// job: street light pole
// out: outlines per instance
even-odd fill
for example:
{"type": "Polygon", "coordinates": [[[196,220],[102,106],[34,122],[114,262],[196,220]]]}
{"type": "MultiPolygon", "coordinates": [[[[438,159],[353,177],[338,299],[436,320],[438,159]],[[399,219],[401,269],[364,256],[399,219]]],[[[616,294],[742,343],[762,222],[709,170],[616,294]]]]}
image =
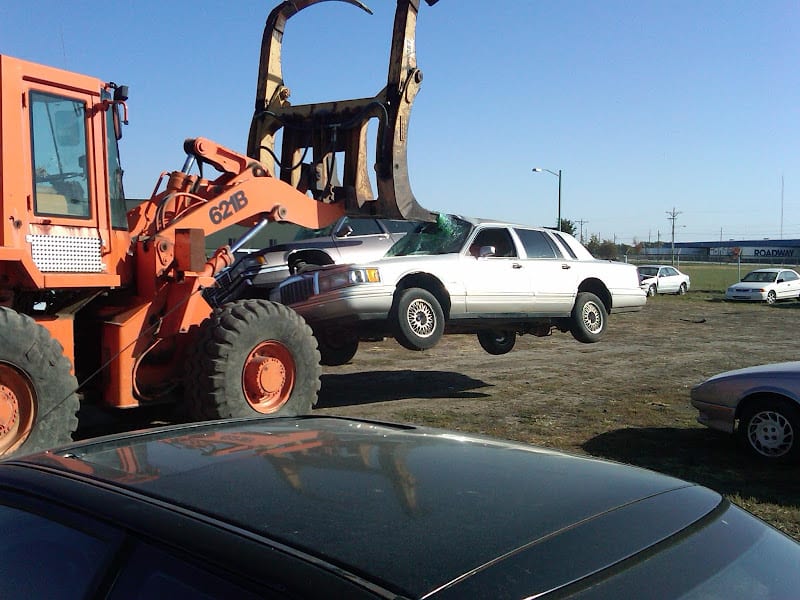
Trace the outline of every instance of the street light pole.
{"type": "Polygon", "coordinates": [[[557,230],[561,232],[561,192],[562,170],[560,169],[556,172],[549,169],[539,168],[541,167],[537,167],[532,169],[533,172],[547,172],[557,177],[558,179],[558,201],[557,230]]]}

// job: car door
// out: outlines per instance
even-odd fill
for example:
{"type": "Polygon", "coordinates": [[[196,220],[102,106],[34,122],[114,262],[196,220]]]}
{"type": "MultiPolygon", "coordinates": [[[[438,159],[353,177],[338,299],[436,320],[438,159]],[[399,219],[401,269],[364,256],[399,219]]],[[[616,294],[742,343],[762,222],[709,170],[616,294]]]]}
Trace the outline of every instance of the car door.
{"type": "Polygon", "coordinates": [[[476,230],[461,256],[462,271],[465,290],[467,311],[475,315],[505,314],[527,312],[531,307],[531,297],[529,279],[515,243],[508,228],[487,226],[476,230]]]}
{"type": "Polygon", "coordinates": [[[658,285],[658,290],[662,293],[673,293],[678,291],[680,283],[680,278],[677,271],[674,268],[667,266],[659,268],[658,285]]]}
{"type": "Polygon", "coordinates": [[[800,292],[800,278],[795,271],[787,270],[782,270],[778,276],[776,286],[776,294],[778,298],[796,298],[800,292]]]}
{"type": "Polygon", "coordinates": [[[368,262],[380,258],[393,243],[388,233],[381,226],[375,218],[345,218],[333,232],[332,237],[338,257],[336,259],[336,263],[349,263],[368,262]]]}
{"type": "Polygon", "coordinates": [[[514,232],[519,239],[525,253],[524,267],[529,283],[532,296],[533,312],[556,315],[565,315],[571,312],[576,294],[577,282],[576,257],[566,257],[563,250],[548,233],[540,230],[521,228],[515,228],[514,232]]]}

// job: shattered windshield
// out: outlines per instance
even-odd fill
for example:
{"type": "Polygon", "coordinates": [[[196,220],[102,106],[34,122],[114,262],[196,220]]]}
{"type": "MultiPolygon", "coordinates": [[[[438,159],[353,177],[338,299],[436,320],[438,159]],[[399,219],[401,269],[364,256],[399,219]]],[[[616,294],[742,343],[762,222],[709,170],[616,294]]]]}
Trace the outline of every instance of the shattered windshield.
{"type": "Polygon", "coordinates": [[[422,223],[390,248],[385,256],[401,256],[456,253],[460,251],[467,239],[472,229],[472,224],[452,215],[438,214],[436,222],[422,223]]]}

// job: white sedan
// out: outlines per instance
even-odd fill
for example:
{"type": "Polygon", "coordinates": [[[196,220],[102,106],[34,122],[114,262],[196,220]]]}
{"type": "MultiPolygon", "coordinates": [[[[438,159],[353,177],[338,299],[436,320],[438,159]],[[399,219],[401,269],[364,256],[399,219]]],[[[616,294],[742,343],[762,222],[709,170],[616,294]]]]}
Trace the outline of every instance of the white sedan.
{"type": "Polygon", "coordinates": [[[777,300],[800,299],[800,275],[792,269],[780,268],[767,268],[752,271],[743,277],[741,281],[729,287],[726,292],[726,300],[758,301],[773,305],[777,300]]]}
{"type": "Polygon", "coordinates": [[[444,333],[476,333],[481,346],[491,354],[504,354],[512,349],[518,334],[548,335],[554,330],[569,332],[582,343],[597,342],[605,332],[607,316],[612,313],[640,310],[646,301],[633,265],[597,260],[571,235],[547,229],[441,214],[436,223],[424,223],[395,244],[383,259],[365,264],[327,266],[287,279],[278,287],[276,298],[295,309],[311,326],[317,338],[324,365],[344,364],[355,354],[359,341],[391,336],[408,349],[421,350],[433,347],[444,333]]]}
{"type": "Polygon", "coordinates": [[[657,294],[665,294],[669,293],[683,295],[690,289],[690,277],[674,267],[666,265],[642,265],[637,268],[640,282],[640,287],[651,297],[657,294]]]}

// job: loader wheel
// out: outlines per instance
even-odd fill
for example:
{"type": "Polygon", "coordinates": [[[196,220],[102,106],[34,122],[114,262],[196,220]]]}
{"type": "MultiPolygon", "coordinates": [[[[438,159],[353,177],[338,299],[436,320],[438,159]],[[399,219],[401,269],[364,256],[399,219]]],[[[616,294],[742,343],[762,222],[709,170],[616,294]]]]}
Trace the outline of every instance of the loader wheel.
{"type": "Polygon", "coordinates": [[[76,378],[72,375],[70,361],[64,356],[62,347],[46,330],[29,317],[7,308],[0,308],[0,457],[6,458],[14,454],[32,452],[71,442],[71,434],[77,429],[79,401],[76,392],[78,385],[76,378]]]}
{"type": "Polygon", "coordinates": [[[316,402],[320,384],[320,357],[311,330],[297,313],[283,305],[260,299],[246,299],[228,303],[217,309],[201,326],[185,385],[187,405],[190,418],[198,420],[265,415],[283,416],[308,413],[316,402]]]}

